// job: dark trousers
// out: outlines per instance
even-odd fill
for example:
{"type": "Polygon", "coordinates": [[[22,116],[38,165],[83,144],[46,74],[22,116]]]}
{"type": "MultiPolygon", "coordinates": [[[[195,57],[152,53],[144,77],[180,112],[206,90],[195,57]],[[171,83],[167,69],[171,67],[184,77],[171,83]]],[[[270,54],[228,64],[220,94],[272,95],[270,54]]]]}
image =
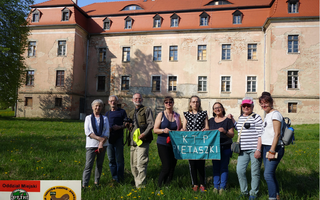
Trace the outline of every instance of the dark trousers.
{"type": "Polygon", "coordinates": [[[164,184],[169,184],[171,181],[173,177],[174,172],[177,161],[174,156],[173,150],[172,146],[157,144],[159,157],[162,163],[162,168],[159,177],[158,182],[158,186],[161,187],[163,183],[164,184]]]}
{"type": "Polygon", "coordinates": [[[197,174],[199,171],[200,185],[205,185],[205,160],[189,160],[189,167],[192,180],[192,185],[198,185],[198,179],[197,174]]]}

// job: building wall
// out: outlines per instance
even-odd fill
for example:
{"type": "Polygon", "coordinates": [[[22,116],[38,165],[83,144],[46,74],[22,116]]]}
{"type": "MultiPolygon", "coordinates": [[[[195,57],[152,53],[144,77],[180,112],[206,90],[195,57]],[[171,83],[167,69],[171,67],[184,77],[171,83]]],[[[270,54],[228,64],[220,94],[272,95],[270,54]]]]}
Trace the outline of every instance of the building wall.
{"type": "Polygon", "coordinates": [[[79,102],[79,96],[83,96],[84,92],[85,59],[85,46],[86,36],[85,32],[74,26],[65,26],[61,27],[55,27],[55,29],[39,28],[33,28],[29,37],[29,41],[36,41],[36,55],[33,57],[28,57],[27,51],[25,55],[26,59],[26,63],[28,70],[34,70],[34,84],[31,86],[22,86],[19,91],[19,101],[17,105],[17,117],[32,117],[75,118],[79,116],[79,102]],[[56,86],[56,76],[57,70],[64,70],[64,86],[60,87],[56,86]],[[65,40],[66,42],[66,56],[58,56],[58,41],[65,40]],[[25,106],[25,97],[32,97],[32,106],[25,106]],[[62,107],[56,107],[55,105],[55,98],[62,98],[62,107]],[[82,38],[84,39],[78,39],[78,37],[82,38]]]}
{"type": "Polygon", "coordinates": [[[312,18],[308,18],[292,22],[275,21],[267,28],[266,32],[268,40],[267,45],[267,68],[269,76],[267,80],[268,88],[274,97],[276,97],[276,106],[284,116],[288,116],[295,123],[315,123],[319,122],[319,23],[312,18]],[[288,53],[288,35],[298,35],[298,53],[288,53]],[[292,89],[288,88],[288,71],[298,71],[298,87],[292,89]],[[288,108],[288,103],[297,103],[297,113],[289,113],[288,108]]]}

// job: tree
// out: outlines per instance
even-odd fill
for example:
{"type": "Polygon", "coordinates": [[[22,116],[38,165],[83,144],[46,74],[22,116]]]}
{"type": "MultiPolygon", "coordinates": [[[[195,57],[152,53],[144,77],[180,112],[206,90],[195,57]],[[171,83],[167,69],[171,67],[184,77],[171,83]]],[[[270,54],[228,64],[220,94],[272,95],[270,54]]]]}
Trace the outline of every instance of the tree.
{"type": "Polygon", "coordinates": [[[33,5],[33,0],[0,0],[0,69],[0,104],[13,107],[18,97],[17,90],[22,84],[25,79],[25,71],[26,67],[24,61],[23,53],[25,52],[27,45],[27,39],[29,31],[27,17],[30,12],[29,5],[33,5]]]}

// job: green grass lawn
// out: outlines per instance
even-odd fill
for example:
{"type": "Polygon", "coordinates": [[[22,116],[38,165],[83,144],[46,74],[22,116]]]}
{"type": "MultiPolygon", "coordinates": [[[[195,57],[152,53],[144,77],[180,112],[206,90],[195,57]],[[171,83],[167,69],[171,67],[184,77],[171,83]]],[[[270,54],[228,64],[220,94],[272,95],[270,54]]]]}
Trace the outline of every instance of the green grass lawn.
{"type": "MultiPolygon", "coordinates": [[[[84,124],[82,121],[64,120],[26,119],[7,117],[0,117],[0,148],[1,152],[0,167],[0,180],[81,180],[85,162],[85,137],[83,128],[84,124]]],[[[212,165],[211,161],[206,161],[206,171],[208,183],[206,193],[194,193],[191,189],[191,182],[189,171],[188,162],[184,160],[178,161],[173,182],[168,187],[164,187],[159,195],[157,193],[157,180],[160,172],[161,164],[157,151],[155,139],[150,146],[150,159],[147,172],[148,178],[148,183],[146,188],[138,190],[133,187],[133,178],[130,171],[129,156],[129,147],[125,146],[125,181],[123,185],[113,184],[108,164],[107,156],[104,165],[103,174],[100,181],[101,187],[98,191],[92,187],[93,183],[93,176],[91,176],[90,184],[91,186],[82,196],[82,200],[127,199],[236,199],[240,191],[236,171],[237,155],[233,154],[229,167],[228,192],[222,196],[216,195],[212,192],[213,187],[212,182],[212,165]]],[[[277,170],[277,176],[281,186],[282,199],[319,199],[319,124],[313,125],[298,125],[294,126],[295,130],[296,140],[295,144],[286,147],[285,155],[280,164],[277,170]]],[[[260,188],[259,194],[261,199],[268,199],[267,186],[263,176],[263,164],[262,166],[260,188]]],[[[247,174],[250,181],[250,165],[247,174]]],[[[1,112],[0,115],[4,116],[1,112]]]]}

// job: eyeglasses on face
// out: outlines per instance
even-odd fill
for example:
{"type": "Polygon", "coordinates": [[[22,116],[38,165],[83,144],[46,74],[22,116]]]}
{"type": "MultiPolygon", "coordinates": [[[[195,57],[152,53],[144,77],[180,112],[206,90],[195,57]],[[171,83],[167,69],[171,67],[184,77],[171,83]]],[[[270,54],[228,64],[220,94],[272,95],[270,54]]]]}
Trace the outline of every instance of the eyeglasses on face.
{"type": "Polygon", "coordinates": [[[166,104],[173,104],[173,101],[165,101],[167,102],[163,102],[166,104]]]}
{"type": "Polygon", "coordinates": [[[222,107],[215,107],[214,110],[222,109],[222,107]]]}
{"type": "Polygon", "coordinates": [[[242,107],[245,108],[246,107],[251,108],[251,104],[243,104],[242,107]]]}

